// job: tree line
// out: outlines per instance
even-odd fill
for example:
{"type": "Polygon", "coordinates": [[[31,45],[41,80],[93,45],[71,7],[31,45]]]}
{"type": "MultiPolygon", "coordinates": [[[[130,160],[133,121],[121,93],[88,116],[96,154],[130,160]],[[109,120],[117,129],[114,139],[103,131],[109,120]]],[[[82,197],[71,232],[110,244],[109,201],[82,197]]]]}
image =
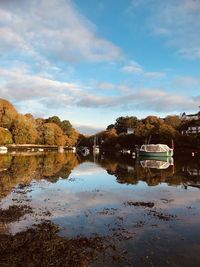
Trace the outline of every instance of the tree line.
{"type": "MultiPolygon", "coordinates": [[[[193,120],[189,121],[185,119],[181,119],[178,115],[169,115],[164,118],[160,118],[156,116],[148,116],[143,119],[139,119],[134,116],[118,117],[114,123],[107,126],[106,130],[101,132],[96,135],[99,144],[103,150],[113,150],[118,151],[124,149],[129,149],[134,150],[136,145],[140,145],[146,143],[163,143],[171,146],[173,140],[176,146],[180,148],[200,148],[200,134],[192,134],[188,135],[182,134],[182,131],[187,129],[191,126],[200,126],[200,120],[193,120]]],[[[80,143],[79,145],[92,146],[94,138],[94,135],[89,137],[85,137],[80,143]]]]}
{"type": "Polygon", "coordinates": [[[74,146],[77,142],[80,136],[80,133],[74,129],[69,121],[64,119],[62,122],[58,116],[49,117],[48,119],[40,118],[35,119],[30,113],[23,115],[17,112],[14,106],[8,101],[4,99],[0,99],[0,144],[2,145],[15,143],[16,144],[41,144],[46,145],[69,146],[74,146]]]}

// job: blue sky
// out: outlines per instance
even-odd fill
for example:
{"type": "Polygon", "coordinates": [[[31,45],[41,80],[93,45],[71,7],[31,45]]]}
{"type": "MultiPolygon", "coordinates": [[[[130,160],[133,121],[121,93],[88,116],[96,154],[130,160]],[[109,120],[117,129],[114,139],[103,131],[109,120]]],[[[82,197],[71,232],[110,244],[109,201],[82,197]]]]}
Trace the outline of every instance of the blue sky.
{"type": "Polygon", "coordinates": [[[178,114],[184,111],[188,112],[196,112],[200,103],[200,0],[170,0],[166,1],[156,0],[106,0],[102,1],[92,0],[20,0],[16,1],[8,0],[0,0],[0,97],[8,99],[23,113],[31,112],[36,117],[46,117],[57,115],[64,119],[69,119],[80,131],[89,133],[97,131],[114,122],[118,116],[134,115],[140,118],[150,115],[165,116],[169,114],[178,114]]]}

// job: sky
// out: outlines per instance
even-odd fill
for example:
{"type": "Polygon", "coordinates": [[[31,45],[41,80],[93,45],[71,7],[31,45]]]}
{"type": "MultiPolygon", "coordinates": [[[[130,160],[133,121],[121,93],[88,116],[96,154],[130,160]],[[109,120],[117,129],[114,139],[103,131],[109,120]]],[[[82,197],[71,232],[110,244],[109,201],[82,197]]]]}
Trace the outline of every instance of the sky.
{"type": "Polygon", "coordinates": [[[200,0],[170,0],[166,1],[156,0],[31,0],[0,0],[0,97],[11,101],[21,113],[31,113],[36,117],[49,117],[55,115],[59,116],[62,120],[67,119],[82,133],[92,133],[102,130],[121,116],[135,116],[143,118],[149,115],[165,116],[172,114],[199,112],[200,95],[200,0]]]}

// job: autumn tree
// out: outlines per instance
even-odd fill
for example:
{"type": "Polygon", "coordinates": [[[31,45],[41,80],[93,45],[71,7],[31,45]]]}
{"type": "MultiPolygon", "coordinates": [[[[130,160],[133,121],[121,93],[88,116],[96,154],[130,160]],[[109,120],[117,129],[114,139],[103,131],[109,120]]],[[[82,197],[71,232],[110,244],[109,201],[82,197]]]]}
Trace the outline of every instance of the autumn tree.
{"type": "Polygon", "coordinates": [[[61,128],[63,131],[63,133],[69,137],[74,134],[74,130],[71,123],[70,124],[69,120],[63,120],[61,123],[61,128]]]}
{"type": "Polygon", "coordinates": [[[132,116],[131,117],[127,116],[125,117],[120,117],[116,119],[115,128],[117,132],[117,134],[123,133],[127,133],[127,129],[129,128],[133,129],[137,126],[138,120],[136,117],[132,116]]]}
{"type": "Polygon", "coordinates": [[[162,124],[160,128],[158,133],[160,137],[161,142],[166,143],[170,145],[172,140],[173,139],[177,136],[178,132],[170,125],[166,124],[162,124]]]}
{"type": "Polygon", "coordinates": [[[0,126],[6,128],[11,129],[13,123],[18,113],[17,112],[13,105],[8,101],[3,99],[0,99],[0,126]]]}
{"type": "Polygon", "coordinates": [[[37,142],[38,137],[38,133],[35,125],[32,120],[27,119],[27,117],[22,115],[18,114],[15,119],[11,130],[13,137],[14,142],[17,144],[33,144],[37,142]]]}
{"type": "Polygon", "coordinates": [[[54,123],[58,125],[60,128],[61,126],[61,121],[59,117],[57,116],[51,116],[53,117],[48,117],[50,118],[46,119],[46,123],[54,123]]]}
{"type": "Polygon", "coordinates": [[[171,126],[175,129],[178,129],[181,124],[181,118],[180,120],[179,116],[174,115],[170,115],[166,117],[164,121],[165,121],[165,123],[171,126]]]}
{"type": "Polygon", "coordinates": [[[42,133],[42,139],[41,141],[43,144],[52,145],[62,146],[65,145],[65,137],[62,130],[57,124],[53,123],[45,123],[42,127],[41,131],[42,133]]]}
{"type": "Polygon", "coordinates": [[[11,132],[7,129],[0,127],[0,145],[10,144],[13,143],[12,136],[11,132]]]}
{"type": "Polygon", "coordinates": [[[116,129],[115,128],[115,124],[111,124],[107,126],[106,130],[116,129]]]}
{"type": "Polygon", "coordinates": [[[78,140],[80,136],[80,133],[74,129],[72,128],[73,129],[70,136],[66,135],[65,136],[65,145],[68,146],[72,146],[76,145],[78,140]]]}

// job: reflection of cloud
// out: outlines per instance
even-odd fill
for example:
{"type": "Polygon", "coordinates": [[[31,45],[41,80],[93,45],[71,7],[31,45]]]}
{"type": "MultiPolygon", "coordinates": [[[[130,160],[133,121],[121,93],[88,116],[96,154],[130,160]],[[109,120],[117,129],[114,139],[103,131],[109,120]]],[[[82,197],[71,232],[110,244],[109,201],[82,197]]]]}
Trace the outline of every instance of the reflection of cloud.
{"type": "Polygon", "coordinates": [[[80,164],[79,166],[74,169],[73,174],[73,175],[78,176],[85,175],[83,176],[87,175],[91,176],[92,175],[101,173],[103,170],[102,168],[97,165],[93,163],[82,163],[84,164],[80,164]]]}
{"type": "MultiPolygon", "coordinates": [[[[27,199],[31,199],[28,203],[33,207],[34,213],[26,216],[22,221],[11,225],[11,232],[16,232],[22,230],[29,225],[35,223],[37,219],[52,219],[64,224],[77,230],[82,224],[84,219],[87,220],[88,214],[92,214],[93,218],[97,220],[99,228],[95,229],[96,232],[101,228],[101,221],[98,220],[98,210],[110,207],[118,207],[117,211],[110,215],[110,218],[118,216],[126,217],[129,220],[138,220],[139,216],[143,216],[146,210],[142,208],[131,207],[123,204],[128,201],[155,202],[155,207],[160,212],[165,212],[171,214],[180,214],[182,219],[187,220],[188,215],[183,216],[182,210],[189,206],[195,206],[198,210],[200,198],[198,189],[183,190],[179,187],[174,187],[163,184],[149,188],[146,183],[140,182],[136,185],[122,185],[117,183],[114,178],[107,175],[105,170],[93,163],[83,163],[71,173],[70,177],[75,178],[74,182],[61,179],[53,184],[43,180],[33,182],[29,188],[26,194],[19,194],[13,193],[2,200],[1,205],[4,208],[13,203],[12,199],[19,199],[21,204],[27,204],[27,199]],[[49,211],[52,215],[45,215],[45,211],[49,211]],[[162,199],[170,200],[174,201],[162,201],[162,199]],[[76,179],[76,177],[81,178],[82,179],[76,179]]],[[[105,227],[105,220],[102,223],[105,227]]]]}

